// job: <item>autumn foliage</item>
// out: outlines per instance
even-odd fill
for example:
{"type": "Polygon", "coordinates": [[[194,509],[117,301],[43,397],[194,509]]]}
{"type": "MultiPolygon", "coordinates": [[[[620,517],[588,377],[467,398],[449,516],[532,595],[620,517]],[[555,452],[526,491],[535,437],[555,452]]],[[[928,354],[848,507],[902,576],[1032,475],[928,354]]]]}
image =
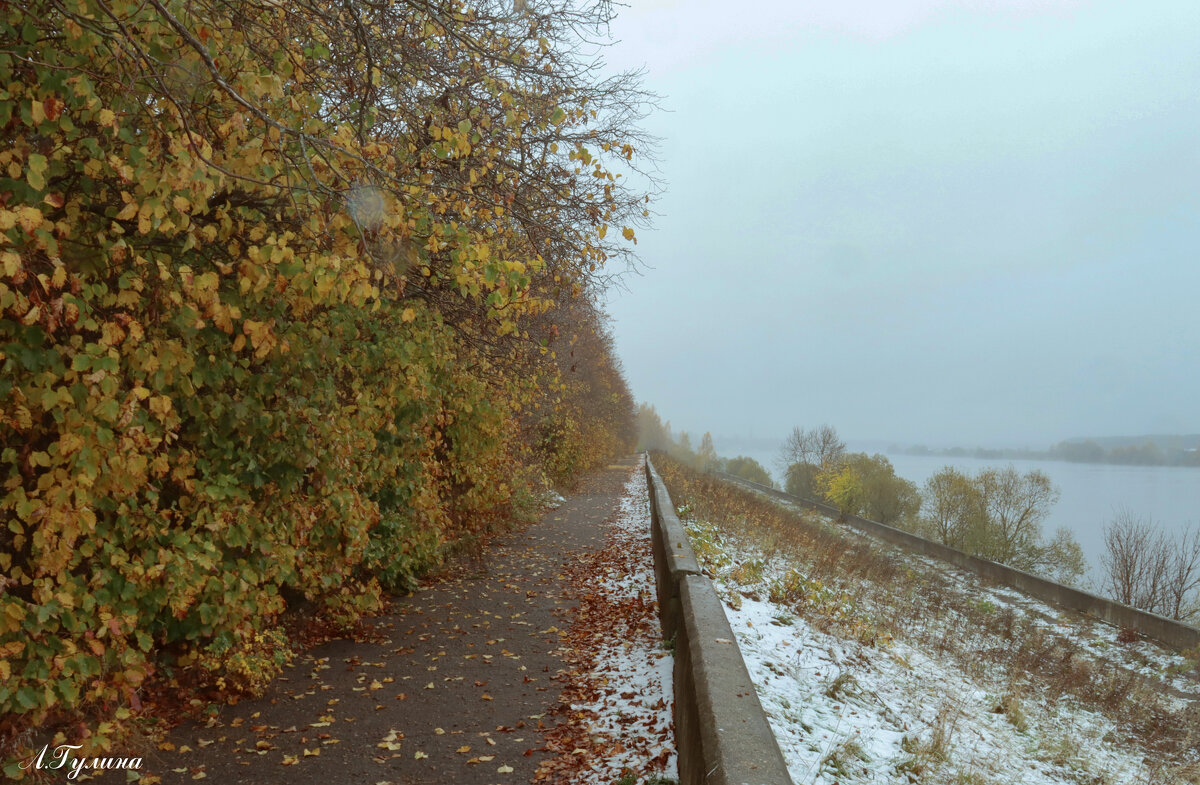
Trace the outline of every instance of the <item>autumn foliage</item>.
{"type": "Polygon", "coordinates": [[[628,76],[601,81],[578,52],[580,27],[604,22],[606,7],[513,15],[510,4],[406,3],[35,0],[0,6],[0,546],[0,739],[83,710],[99,715],[138,702],[138,692],[155,669],[205,667],[234,686],[271,665],[260,643],[283,611],[302,598],[342,622],[379,607],[384,587],[403,587],[458,540],[529,505],[547,475],[561,481],[632,446],[632,404],[594,302],[605,263],[628,254],[647,199],[615,172],[636,173],[636,120],[644,98],[628,76]]]}

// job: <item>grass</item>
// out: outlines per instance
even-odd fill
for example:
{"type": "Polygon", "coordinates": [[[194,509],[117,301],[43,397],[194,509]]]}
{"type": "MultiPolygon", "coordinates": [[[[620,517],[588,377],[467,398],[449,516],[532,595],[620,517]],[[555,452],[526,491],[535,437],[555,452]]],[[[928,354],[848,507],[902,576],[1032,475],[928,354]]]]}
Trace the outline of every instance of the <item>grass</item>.
{"type": "Polygon", "coordinates": [[[1026,733],[1029,729],[1029,721],[1023,706],[1023,686],[1012,677],[1016,674],[1010,674],[1010,683],[993,711],[999,714],[1003,714],[1009,723],[1020,733],[1026,733]]]}
{"type": "Polygon", "coordinates": [[[853,674],[847,671],[843,671],[837,675],[824,691],[826,696],[836,700],[848,695],[854,695],[856,683],[853,674]]]}
{"type": "MultiPolygon", "coordinates": [[[[996,707],[1019,732],[1032,732],[1022,697],[1031,693],[1050,704],[1062,700],[1103,715],[1144,750],[1148,759],[1164,761],[1165,783],[1200,784],[1200,707],[1173,699],[1160,683],[1119,664],[1115,655],[1120,653],[1136,664],[1134,653],[1117,641],[1099,648],[1057,633],[1030,615],[963,592],[939,569],[924,569],[918,561],[894,557],[888,547],[842,530],[817,515],[786,508],[751,492],[695,471],[662,455],[653,460],[690,529],[698,558],[710,574],[744,580],[756,575],[765,578],[770,599],[819,629],[881,648],[900,637],[957,661],[965,674],[1004,674],[1006,685],[996,707]],[[735,565],[724,544],[747,541],[762,558],[735,565]]],[[[913,777],[939,762],[938,750],[950,744],[932,737],[924,742],[914,738],[904,774],[913,777]]],[[[1175,671],[1200,680],[1200,654],[1175,671]]],[[[1067,755],[1051,738],[1039,746],[1056,759],[1067,755]]],[[[946,722],[946,733],[952,736],[953,722],[946,722]]]]}
{"type": "Polygon", "coordinates": [[[839,778],[849,778],[857,771],[863,768],[862,764],[870,762],[869,756],[855,738],[848,738],[843,740],[830,751],[821,761],[821,768],[829,770],[839,778]]]}

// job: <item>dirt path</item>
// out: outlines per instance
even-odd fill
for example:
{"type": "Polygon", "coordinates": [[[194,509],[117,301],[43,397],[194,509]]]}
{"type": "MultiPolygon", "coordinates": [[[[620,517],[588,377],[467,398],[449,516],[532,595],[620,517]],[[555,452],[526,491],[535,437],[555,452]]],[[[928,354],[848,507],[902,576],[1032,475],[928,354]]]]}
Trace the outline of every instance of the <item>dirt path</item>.
{"type": "Polygon", "coordinates": [[[142,772],[161,776],[164,783],[195,782],[314,785],[389,783],[393,785],[479,785],[528,783],[547,754],[539,725],[551,726],[562,685],[551,679],[566,670],[560,639],[571,623],[577,590],[562,575],[572,561],[604,544],[604,521],[614,514],[637,460],[630,458],[587,477],[569,499],[527,529],[496,540],[481,558],[457,564],[448,577],[394,602],[391,612],[372,621],[385,640],[379,643],[332,642],[306,652],[261,698],[225,708],[211,725],[178,727],[169,740],[177,748],[147,758],[142,772]]]}

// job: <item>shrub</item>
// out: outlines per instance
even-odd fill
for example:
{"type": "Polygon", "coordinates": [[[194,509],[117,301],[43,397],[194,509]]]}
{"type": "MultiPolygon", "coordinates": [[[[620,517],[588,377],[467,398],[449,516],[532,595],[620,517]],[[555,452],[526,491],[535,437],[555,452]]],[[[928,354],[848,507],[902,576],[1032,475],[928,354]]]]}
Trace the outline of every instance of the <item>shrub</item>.
{"type": "Polygon", "coordinates": [[[382,603],[383,587],[405,588],[455,542],[510,515],[515,487],[546,471],[562,481],[632,443],[632,404],[595,306],[600,263],[629,253],[600,230],[642,214],[644,203],[617,183],[592,193],[613,155],[630,162],[635,152],[606,121],[591,153],[566,138],[619,98],[625,118],[637,100],[627,79],[586,90],[587,73],[571,67],[572,35],[561,18],[510,37],[443,4],[362,6],[367,22],[353,26],[268,4],[31,1],[0,6],[0,397],[0,745],[22,730],[85,710],[102,717],[131,704],[157,665],[198,661],[229,685],[256,689],[282,649],[269,632],[290,600],[301,598],[338,623],[349,623],[382,603]],[[588,158],[589,172],[514,181],[492,170],[531,142],[507,121],[516,116],[562,144],[553,166],[588,158]],[[535,206],[537,245],[505,215],[514,200],[535,206]],[[413,57],[374,57],[403,49],[413,57]],[[478,46],[454,49],[472,35],[478,46]]]}

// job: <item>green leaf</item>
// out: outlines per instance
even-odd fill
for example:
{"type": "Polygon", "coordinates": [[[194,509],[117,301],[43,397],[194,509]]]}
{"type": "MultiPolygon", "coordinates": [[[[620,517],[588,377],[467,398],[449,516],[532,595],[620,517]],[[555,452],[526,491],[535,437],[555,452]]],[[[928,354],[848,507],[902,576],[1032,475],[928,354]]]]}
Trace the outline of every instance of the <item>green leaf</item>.
{"type": "Polygon", "coordinates": [[[109,399],[100,403],[96,408],[96,412],[99,417],[110,422],[116,421],[119,416],[119,403],[113,399],[109,399]]]}
{"type": "Polygon", "coordinates": [[[32,687],[26,686],[19,688],[15,696],[16,701],[21,707],[27,710],[32,709],[37,705],[38,692],[32,687]]]}
{"type": "Polygon", "coordinates": [[[45,156],[40,154],[29,154],[27,165],[27,182],[36,190],[41,191],[45,189],[45,178],[44,174],[48,167],[48,162],[45,156]]]}
{"type": "Polygon", "coordinates": [[[59,693],[68,705],[74,705],[79,696],[79,685],[73,681],[67,680],[61,680],[57,682],[57,688],[59,693]]]}

